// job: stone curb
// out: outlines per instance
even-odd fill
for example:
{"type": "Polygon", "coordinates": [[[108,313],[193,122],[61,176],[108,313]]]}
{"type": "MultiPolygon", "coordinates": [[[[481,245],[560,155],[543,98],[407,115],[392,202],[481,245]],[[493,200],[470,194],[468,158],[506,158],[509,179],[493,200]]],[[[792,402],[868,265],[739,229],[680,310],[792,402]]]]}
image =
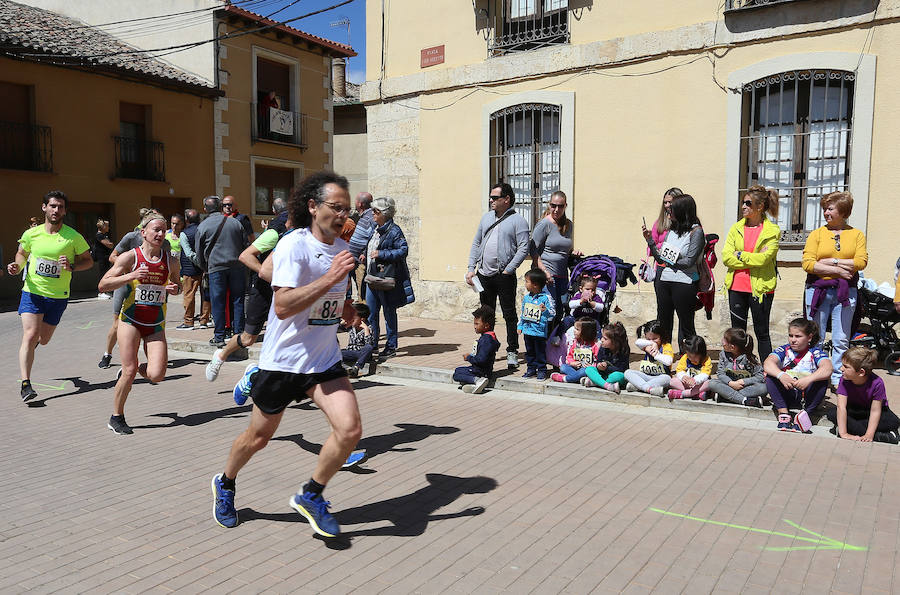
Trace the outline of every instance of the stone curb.
{"type": "MultiPolygon", "coordinates": [[[[589,388],[579,385],[529,380],[517,377],[508,376],[498,378],[489,383],[490,388],[528,394],[544,394],[553,396],[619,403],[638,406],[674,409],[735,416],[768,421],[774,421],[770,408],[753,408],[725,402],[684,400],[670,401],[666,398],[653,397],[642,393],[624,392],[617,394],[598,388],[589,388]]],[[[454,384],[451,370],[440,368],[407,365],[388,361],[377,366],[376,376],[383,376],[447,384],[454,384]]],[[[175,350],[212,355],[216,348],[207,342],[183,340],[168,340],[169,350],[175,350]]],[[[232,359],[258,359],[260,348],[257,344],[249,348],[245,357],[238,351],[232,359]]],[[[831,428],[832,424],[823,415],[817,425],[831,428]]]]}

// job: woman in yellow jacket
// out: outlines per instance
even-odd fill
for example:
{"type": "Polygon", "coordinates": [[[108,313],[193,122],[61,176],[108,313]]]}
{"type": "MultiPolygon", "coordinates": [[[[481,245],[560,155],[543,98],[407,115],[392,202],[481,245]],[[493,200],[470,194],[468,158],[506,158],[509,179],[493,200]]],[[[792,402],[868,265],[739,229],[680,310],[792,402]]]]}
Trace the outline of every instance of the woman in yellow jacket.
{"type": "Polygon", "coordinates": [[[742,219],[736,222],[729,230],[723,250],[723,263],[728,269],[724,286],[728,294],[732,327],[747,330],[748,310],[752,316],[754,331],[757,339],[760,361],[764,361],[772,351],[769,329],[770,314],[776,285],[776,260],[780,236],[780,228],[765,216],[767,212],[776,219],[779,206],[779,198],[776,190],[753,185],[745,194],[742,200],[742,219]]]}

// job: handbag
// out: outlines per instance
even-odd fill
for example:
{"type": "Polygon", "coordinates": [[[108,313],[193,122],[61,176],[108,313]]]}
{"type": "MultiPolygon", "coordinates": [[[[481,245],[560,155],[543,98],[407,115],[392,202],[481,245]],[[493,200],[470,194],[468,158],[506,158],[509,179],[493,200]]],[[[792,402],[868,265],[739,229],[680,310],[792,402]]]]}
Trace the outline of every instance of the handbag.
{"type": "Polygon", "coordinates": [[[380,291],[391,291],[396,287],[395,268],[395,263],[373,263],[364,278],[364,282],[372,289],[380,291]]]}
{"type": "Polygon", "coordinates": [[[651,259],[642,259],[639,269],[639,276],[644,282],[651,283],[655,281],[657,270],[655,262],[651,259]]]}

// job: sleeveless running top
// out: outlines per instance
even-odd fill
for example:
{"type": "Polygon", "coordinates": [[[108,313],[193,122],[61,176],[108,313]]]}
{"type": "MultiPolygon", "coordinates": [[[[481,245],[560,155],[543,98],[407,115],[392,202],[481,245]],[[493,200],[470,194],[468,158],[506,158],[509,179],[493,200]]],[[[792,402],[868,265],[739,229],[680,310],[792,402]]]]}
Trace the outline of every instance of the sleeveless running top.
{"type": "Polygon", "coordinates": [[[161,252],[160,260],[156,262],[149,261],[144,255],[140,247],[134,248],[135,256],[135,263],[132,271],[142,266],[149,270],[149,278],[145,281],[133,280],[126,284],[127,291],[120,313],[120,319],[129,323],[149,327],[159,326],[162,331],[165,322],[167,294],[165,288],[168,281],[169,273],[168,260],[165,252],[161,252]]]}

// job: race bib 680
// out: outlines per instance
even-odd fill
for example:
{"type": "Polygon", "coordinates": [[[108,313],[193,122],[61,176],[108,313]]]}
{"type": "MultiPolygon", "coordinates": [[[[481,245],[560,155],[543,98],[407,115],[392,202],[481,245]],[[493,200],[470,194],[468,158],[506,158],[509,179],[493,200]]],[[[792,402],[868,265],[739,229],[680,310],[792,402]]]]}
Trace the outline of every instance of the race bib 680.
{"type": "Polygon", "coordinates": [[[35,257],[34,264],[35,262],[35,273],[40,276],[52,278],[60,278],[61,264],[56,260],[51,260],[38,257],[35,257]]]}

